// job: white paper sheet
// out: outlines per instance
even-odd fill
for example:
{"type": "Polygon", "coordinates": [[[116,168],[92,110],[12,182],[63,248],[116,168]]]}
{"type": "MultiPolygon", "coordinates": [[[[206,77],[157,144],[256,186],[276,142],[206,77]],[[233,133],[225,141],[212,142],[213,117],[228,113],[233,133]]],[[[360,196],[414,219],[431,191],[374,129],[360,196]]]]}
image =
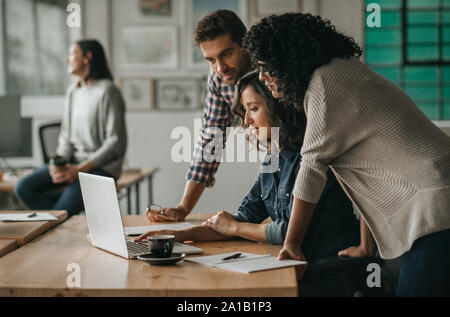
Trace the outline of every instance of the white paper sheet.
{"type": "Polygon", "coordinates": [[[227,270],[243,273],[249,273],[267,270],[277,269],[282,268],[304,264],[307,263],[303,261],[289,260],[285,260],[279,261],[276,257],[272,256],[262,257],[254,259],[250,259],[245,261],[216,264],[215,267],[227,270]]]}
{"type": "Polygon", "coordinates": [[[267,270],[282,268],[299,265],[308,263],[303,261],[289,260],[285,260],[279,261],[276,257],[269,255],[261,255],[242,252],[240,258],[229,260],[221,260],[226,257],[238,252],[229,253],[209,256],[184,258],[185,262],[186,261],[227,270],[242,273],[249,273],[267,270]]]}
{"type": "Polygon", "coordinates": [[[208,266],[215,266],[221,263],[230,262],[235,262],[240,261],[257,258],[271,256],[269,255],[264,255],[254,254],[242,252],[230,252],[232,253],[227,253],[208,256],[195,257],[184,259],[187,261],[208,266]],[[235,254],[237,253],[241,253],[240,257],[236,259],[226,260],[221,260],[224,258],[235,254]]]}
{"type": "Polygon", "coordinates": [[[20,213],[0,214],[0,221],[7,222],[26,222],[45,221],[58,220],[56,217],[47,212],[36,212],[36,215],[33,217],[27,217],[33,213],[34,212],[29,212],[31,213],[20,213]]]}

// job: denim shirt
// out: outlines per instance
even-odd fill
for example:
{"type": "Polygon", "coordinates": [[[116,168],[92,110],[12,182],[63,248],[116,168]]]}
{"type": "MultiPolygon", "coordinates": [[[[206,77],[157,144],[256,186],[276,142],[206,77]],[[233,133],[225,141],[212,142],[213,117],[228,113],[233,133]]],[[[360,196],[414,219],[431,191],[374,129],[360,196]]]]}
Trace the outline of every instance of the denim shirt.
{"type": "MultiPolygon", "coordinates": [[[[279,169],[274,173],[260,173],[256,182],[249,193],[244,199],[235,215],[235,219],[240,222],[261,223],[269,216],[271,220],[266,229],[266,240],[273,244],[283,244],[288,226],[294,198],[292,192],[301,162],[300,151],[287,149],[279,153],[279,169]]],[[[359,225],[353,212],[352,204],[341,188],[333,173],[329,170],[326,186],[312,216],[303,240],[302,249],[308,260],[331,256],[341,248],[346,248],[359,242],[359,225]]],[[[268,165],[270,161],[270,155],[267,155],[263,165],[268,165]]]]}

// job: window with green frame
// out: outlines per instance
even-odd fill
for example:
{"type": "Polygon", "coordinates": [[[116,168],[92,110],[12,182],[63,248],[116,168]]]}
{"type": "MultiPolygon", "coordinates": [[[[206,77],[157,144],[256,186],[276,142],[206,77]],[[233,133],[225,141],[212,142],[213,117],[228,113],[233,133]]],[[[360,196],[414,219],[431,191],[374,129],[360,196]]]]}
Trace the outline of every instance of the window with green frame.
{"type": "MultiPolygon", "coordinates": [[[[432,120],[450,120],[450,0],[365,0],[367,5],[371,3],[378,3],[381,8],[381,27],[369,28],[365,22],[365,57],[367,65],[377,72],[400,86],[415,102],[422,111],[432,120]]],[[[366,18],[371,13],[366,11],[366,18]]]]}

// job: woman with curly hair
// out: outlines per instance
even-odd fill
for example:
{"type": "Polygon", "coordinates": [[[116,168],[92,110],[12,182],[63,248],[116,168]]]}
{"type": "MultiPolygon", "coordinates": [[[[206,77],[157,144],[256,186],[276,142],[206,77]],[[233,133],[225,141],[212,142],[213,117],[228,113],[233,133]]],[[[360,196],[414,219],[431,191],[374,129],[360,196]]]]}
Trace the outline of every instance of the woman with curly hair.
{"type": "MultiPolygon", "coordinates": [[[[177,241],[193,240],[198,241],[221,240],[237,236],[256,241],[269,242],[273,244],[283,244],[290,216],[293,201],[291,193],[300,166],[301,158],[298,148],[302,146],[305,124],[305,117],[303,112],[288,106],[282,107],[258,78],[258,71],[254,71],[241,78],[237,84],[232,110],[241,120],[241,126],[251,130],[250,140],[256,139],[259,146],[268,149],[268,154],[263,164],[267,169],[259,174],[255,184],[244,199],[235,215],[222,211],[208,220],[203,225],[179,231],[161,231],[156,234],[174,234],[177,241]],[[278,153],[278,170],[269,170],[271,159],[278,153]],[[272,133],[272,127],[279,127],[278,142],[272,133]],[[269,217],[273,220],[269,223],[262,222],[269,217]]],[[[317,206],[317,211],[312,218],[302,244],[302,250],[309,262],[329,258],[336,258],[338,251],[359,242],[359,227],[351,204],[334,176],[330,173],[324,190],[317,206]]],[[[301,291],[319,288],[324,291],[321,295],[344,295],[343,286],[339,277],[331,274],[317,278],[309,277],[307,271],[302,281],[301,291]]],[[[142,241],[154,231],[137,238],[137,241],[142,241]]]]}
{"type": "Polygon", "coordinates": [[[327,180],[327,172],[330,168],[361,216],[361,245],[342,250],[339,255],[359,257],[373,254],[375,242],[382,258],[389,259],[404,255],[397,290],[398,296],[450,295],[450,206],[450,138],[432,123],[403,91],[391,82],[371,70],[359,60],[361,50],[353,39],[337,32],[331,22],[309,14],[290,13],[265,18],[251,28],[244,40],[244,45],[260,68],[260,78],[271,91],[273,96],[291,103],[306,113],[307,123],[303,145],[301,149],[302,161],[293,192],[295,197],[289,225],[280,258],[304,259],[300,246],[308,224],[327,180]]]}

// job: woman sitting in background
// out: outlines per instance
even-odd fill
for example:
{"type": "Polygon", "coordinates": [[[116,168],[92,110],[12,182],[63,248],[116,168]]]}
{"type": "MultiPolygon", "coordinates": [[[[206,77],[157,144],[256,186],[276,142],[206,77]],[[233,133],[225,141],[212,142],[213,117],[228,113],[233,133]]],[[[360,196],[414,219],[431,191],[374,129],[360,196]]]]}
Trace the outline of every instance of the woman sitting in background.
{"type": "Polygon", "coordinates": [[[127,142],[124,113],[125,109],[123,98],[118,88],[113,84],[113,77],[109,69],[103,48],[97,40],[80,40],[71,46],[67,60],[69,73],[77,77],[76,84],[68,89],[64,114],[56,154],[68,163],[61,168],[46,165],[20,181],[15,188],[16,194],[28,208],[35,210],[68,210],[69,217],[84,209],[80,186],[78,179],[78,172],[84,172],[111,177],[118,179],[120,175],[127,142]]]}
{"type": "MultiPolygon", "coordinates": [[[[301,162],[300,152],[306,123],[304,113],[288,106],[280,106],[267,89],[258,79],[258,71],[246,74],[238,83],[232,110],[243,120],[242,126],[251,128],[252,134],[256,136],[258,144],[268,148],[268,154],[263,165],[268,165],[272,155],[276,155],[275,146],[279,151],[279,169],[272,172],[261,172],[251,190],[245,198],[235,215],[222,210],[200,226],[178,231],[168,230],[147,233],[135,239],[140,242],[153,234],[174,234],[176,241],[199,241],[222,240],[239,237],[255,241],[268,242],[274,244],[283,244],[290,217],[293,201],[292,190],[301,162]],[[279,127],[279,140],[271,139],[271,127],[279,127]],[[269,217],[273,220],[267,224],[264,220],[269,217]]],[[[307,230],[307,238],[303,241],[302,248],[307,260],[311,262],[326,258],[336,258],[339,251],[359,242],[359,225],[353,212],[352,205],[334,177],[330,172],[325,190],[322,195],[316,212],[307,230]]],[[[342,295],[340,281],[327,276],[327,281],[319,281],[321,287],[329,290],[331,295],[342,295]]]]}

